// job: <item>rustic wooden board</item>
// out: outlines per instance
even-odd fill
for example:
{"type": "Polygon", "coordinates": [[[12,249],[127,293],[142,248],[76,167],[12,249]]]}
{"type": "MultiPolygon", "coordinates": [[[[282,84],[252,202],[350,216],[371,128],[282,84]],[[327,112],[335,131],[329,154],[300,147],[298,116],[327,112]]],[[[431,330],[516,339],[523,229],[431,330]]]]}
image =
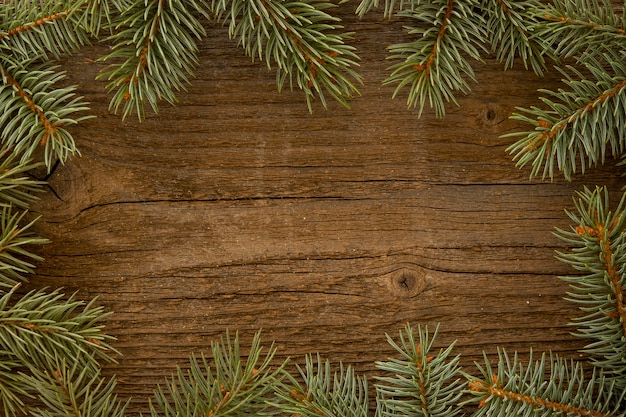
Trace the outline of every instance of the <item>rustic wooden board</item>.
{"type": "Polygon", "coordinates": [[[606,184],[617,193],[624,182],[612,166],[595,170],[573,182],[528,180],[528,170],[517,170],[504,150],[512,141],[499,136],[520,126],[507,118],[516,106],[537,105],[536,88],[557,86],[555,73],[543,80],[520,68],[505,72],[493,59],[475,66],[479,83],[442,121],[406,108],[403,96],[392,101],[393,87],[380,86],[386,75],[385,46],[404,38],[400,22],[385,21],[377,11],[360,20],[352,16],[354,4],[341,7],[347,30],[354,30],[365,84],[349,111],[332,102],[326,111],[318,103],[310,115],[301,92],[276,92],[274,73],[259,63],[252,63],[227,35],[227,29],[207,22],[208,37],[201,43],[200,64],[194,81],[175,108],[165,105],[141,124],[110,114],[103,81],[93,81],[103,64],[93,62],[107,47],[90,47],[64,63],[72,83],[77,83],[97,116],[74,129],[82,155],[56,170],[49,183],[58,196],[48,191],[33,210],[43,216],[36,230],[53,241],[41,251],[45,259],[27,288],[62,287],[88,298],[98,295],[102,304],[115,313],[106,323],[123,356],[104,372],[118,375],[121,398],[133,397],[130,413],[148,411],[147,402],[157,384],[193,352],[208,352],[208,345],[227,329],[240,331],[245,343],[261,327],[266,341],[276,340],[281,358],[288,356],[301,363],[305,353],[319,352],[326,358],[351,364],[361,371],[375,376],[374,362],[393,354],[384,333],[396,334],[407,322],[441,326],[440,347],[456,339],[468,371],[484,351],[493,356],[498,346],[523,352],[551,350],[576,359],[582,343],[569,334],[568,320],[577,310],[563,299],[567,287],[555,276],[572,272],[554,258],[554,250],[565,246],[552,235],[555,226],[568,227],[563,208],[572,208],[572,195],[584,185],[606,184]]]}

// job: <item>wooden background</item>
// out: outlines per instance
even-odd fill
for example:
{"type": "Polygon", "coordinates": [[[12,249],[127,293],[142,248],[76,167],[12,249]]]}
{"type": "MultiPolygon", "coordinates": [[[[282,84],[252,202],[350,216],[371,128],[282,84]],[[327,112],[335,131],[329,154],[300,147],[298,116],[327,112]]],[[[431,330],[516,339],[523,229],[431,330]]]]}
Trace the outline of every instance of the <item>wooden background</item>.
{"type": "Polygon", "coordinates": [[[572,208],[572,196],[584,185],[606,184],[617,193],[624,182],[611,163],[569,183],[559,178],[553,182],[528,179],[528,169],[518,170],[505,150],[512,140],[499,137],[521,126],[507,118],[516,106],[538,105],[536,88],[559,86],[555,71],[543,80],[520,67],[506,72],[492,58],[475,67],[479,84],[439,121],[428,110],[421,119],[405,106],[405,95],[392,101],[393,88],[380,85],[387,75],[386,45],[407,39],[400,22],[384,20],[379,10],[360,20],[353,16],[355,4],[349,3],[337,11],[354,34],[365,84],[349,111],[334,103],[325,111],[318,102],[310,115],[301,92],[276,91],[275,74],[262,63],[252,63],[227,35],[227,28],[206,22],[208,37],[200,44],[200,64],[193,82],[176,107],[163,104],[159,115],[151,115],[142,123],[110,114],[104,81],[93,80],[104,65],[93,61],[107,50],[104,45],[87,48],[64,63],[71,83],[76,83],[97,116],[73,129],[82,155],[56,170],[49,183],[59,198],[49,191],[33,209],[43,216],[35,231],[53,241],[40,252],[45,258],[27,288],[62,287],[87,299],[96,296],[113,313],[106,329],[119,340],[114,344],[123,354],[118,364],[106,366],[105,373],[118,376],[121,399],[132,397],[131,415],[148,410],[146,401],[178,364],[184,366],[191,353],[208,352],[209,344],[227,329],[239,331],[245,345],[256,330],[263,329],[265,342],[277,341],[280,358],[289,357],[301,364],[306,353],[318,352],[334,362],[343,361],[371,377],[378,374],[373,363],[393,355],[384,333],[395,334],[407,324],[442,325],[437,347],[456,341],[468,372],[484,351],[493,356],[498,346],[522,352],[550,350],[575,359],[582,343],[569,334],[568,320],[577,313],[573,305],[563,300],[567,287],[556,276],[572,272],[554,258],[554,250],[566,248],[552,233],[555,226],[569,227],[564,208],[572,208]]]}

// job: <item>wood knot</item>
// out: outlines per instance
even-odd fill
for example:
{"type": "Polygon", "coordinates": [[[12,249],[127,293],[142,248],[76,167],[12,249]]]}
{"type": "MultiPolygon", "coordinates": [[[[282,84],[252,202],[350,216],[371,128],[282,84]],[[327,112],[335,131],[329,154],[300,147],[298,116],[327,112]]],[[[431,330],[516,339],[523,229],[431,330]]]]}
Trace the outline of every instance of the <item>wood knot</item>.
{"type": "Polygon", "coordinates": [[[403,267],[390,273],[385,276],[388,285],[393,292],[403,298],[409,298],[416,297],[426,289],[427,285],[424,269],[417,267],[403,267]]]}
{"type": "Polygon", "coordinates": [[[489,102],[482,110],[479,117],[480,119],[479,124],[485,126],[494,126],[500,123],[506,119],[498,106],[489,102]]]}

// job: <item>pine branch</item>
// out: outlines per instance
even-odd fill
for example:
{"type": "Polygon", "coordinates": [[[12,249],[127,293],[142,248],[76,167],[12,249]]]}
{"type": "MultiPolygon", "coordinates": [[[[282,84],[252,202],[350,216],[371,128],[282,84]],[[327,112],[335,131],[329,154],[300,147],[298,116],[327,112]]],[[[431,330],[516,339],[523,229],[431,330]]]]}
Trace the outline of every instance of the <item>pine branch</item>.
{"type": "Polygon", "coordinates": [[[623,50],[626,40],[626,16],[621,16],[614,12],[610,0],[556,0],[546,4],[543,11],[537,15],[539,21],[533,29],[533,38],[544,44],[546,48],[552,49],[552,54],[562,59],[573,57],[581,58],[587,56],[595,56],[608,51],[623,50]]]}
{"type": "Polygon", "coordinates": [[[535,131],[509,134],[503,137],[524,136],[506,150],[513,154],[518,166],[531,165],[531,177],[542,173],[542,178],[554,176],[555,164],[568,181],[577,169],[577,162],[580,161],[580,167],[583,173],[586,165],[591,166],[604,162],[608,149],[616,156],[623,152],[626,145],[626,115],[623,110],[626,103],[626,52],[622,52],[617,56],[604,55],[604,60],[610,63],[613,75],[608,72],[601,61],[588,57],[586,66],[591,75],[591,80],[573,67],[569,66],[569,73],[562,71],[564,77],[563,81],[569,90],[560,89],[557,91],[539,90],[550,97],[541,97],[542,102],[549,108],[546,110],[535,107],[529,109],[517,108],[521,113],[514,113],[510,118],[528,123],[535,127],[535,131]]]}
{"type": "Polygon", "coordinates": [[[23,221],[28,211],[22,211],[14,212],[13,207],[9,205],[2,208],[0,216],[0,288],[11,288],[21,282],[28,281],[24,274],[30,274],[34,272],[34,266],[30,261],[42,261],[41,257],[29,251],[26,247],[33,245],[40,245],[48,243],[48,240],[37,236],[29,231],[38,218],[37,218],[24,225],[23,221]]]}
{"type": "Polygon", "coordinates": [[[102,31],[107,30],[111,35],[112,25],[112,17],[115,10],[124,10],[126,6],[122,4],[116,6],[115,3],[119,3],[121,0],[76,0],[73,5],[69,9],[69,16],[75,27],[83,30],[88,34],[94,37],[98,37],[102,31]]]}
{"type": "Polygon", "coordinates": [[[481,7],[482,14],[486,16],[486,31],[491,42],[491,52],[496,54],[496,58],[501,62],[505,61],[505,69],[512,68],[516,58],[520,57],[526,69],[530,66],[537,75],[543,75],[546,67],[544,56],[545,49],[544,38],[533,36],[531,31],[537,23],[537,10],[543,10],[543,4],[538,0],[511,1],[507,0],[483,0],[481,7]]]}
{"type": "Polygon", "coordinates": [[[204,356],[198,361],[194,356],[190,361],[190,369],[186,372],[178,367],[176,375],[166,382],[166,388],[159,386],[155,394],[156,404],[150,403],[151,416],[170,415],[215,417],[230,415],[271,415],[276,413],[267,403],[273,398],[275,382],[283,370],[284,364],[274,370],[270,366],[276,350],[273,345],[264,353],[261,345],[260,332],[255,334],[246,360],[241,354],[238,334],[232,341],[228,334],[217,343],[212,343],[211,347],[214,364],[212,368],[204,356]]]}
{"type": "Polygon", "coordinates": [[[25,209],[38,198],[33,194],[41,190],[41,186],[45,182],[36,180],[25,174],[32,169],[40,166],[40,164],[27,162],[21,163],[17,162],[17,156],[9,150],[4,150],[4,155],[0,157],[0,206],[8,206],[12,205],[21,209],[25,209]]]}
{"type": "Polygon", "coordinates": [[[557,229],[557,236],[573,246],[570,253],[558,253],[559,259],[585,275],[560,277],[571,285],[572,292],[568,293],[570,300],[577,304],[584,315],[573,320],[572,325],[578,326],[577,336],[590,340],[584,351],[592,355],[591,360],[594,365],[603,369],[605,375],[614,380],[618,388],[626,388],[626,365],[623,360],[626,350],[626,288],[624,268],[626,264],[626,233],[625,229],[626,213],[626,193],[622,198],[615,211],[610,211],[608,189],[599,187],[592,191],[586,188],[575,202],[576,212],[566,212],[575,225],[570,231],[557,229]]]}
{"type": "Polygon", "coordinates": [[[311,356],[306,356],[306,364],[304,369],[298,366],[301,379],[297,379],[286,373],[283,382],[278,386],[277,396],[279,400],[275,405],[283,413],[305,417],[367,417],[368,407],[367,383],[365,378],[355,375],[353,368],[349,366],[345,368],[341,363],[339,370],[333,374],[329,362],[323,362],[318,354],[316,360],[311,356]]]}
{"type": "Polygon", "coordinates": [[[458,105],[455,96],[456,92],[468,93],[470,89],[467,78],[475,81],[474,72],[466,56],[477,60],[481,59],[476,46],[481,46],[484,41],[484,23],[481,16],[475,13],[474,9],[478,4],[473,0],[434,0],[430,2],[416,2],[396,15],[425,23],[429,27],[415,26],[408,27],[409,34],[420,36],[416,41],[391,45],[389,59],[402,61],[390,67],[391,74],[384,84],[398,84],[394,93],[394,98],[405,86],[409,86],[407,102],[409,107],[419,107],[420,117],[428,100],[429,107],[434,108],[436,116],[441,117],[445,114],[445,105],[450,101],[458,105]]]}
{"type": "Polygon", "coordinates": [[[93,385],[98,380],[100,361],[112,361],[110,353],[114,351],[106,342],[112,338],[103,333],[100,321],[107,315],[102,308],[93,306],[95,300],[86,304],[72,296],[67,299],[58,292],[31,291],[13,303],[17,286],[0,297],[0,404],[6,417],[27,413],[37,415],[96,415],[75,413],[58,404],[77,403],[84,397],[84,404],[75,408],[83,411],[101,409],[107,403],[106,407],[113,407],[114,403],[111,396],[113,382],[105,387],[99,381],[96,390],[93,385]],[[27,410],[28,401],[36,398],[56,411],[39,409],[27,410]]]}
{"type": "Polygon", "coordinates": [[[0,351],[32,372],[35,369],[52,372],[58,369],[58,358],[67,358],[79,364],[81,368],[89,369],[95,372],[99,366],[99,360],[112,361],[111,353],[116,351],[106,342],[112,338],[102,332],[103,326],[100,322],[107,316],[102,307],[94,307],[95,299],[88,303],[76,299],[75,294],[66,299],[58,292],[31,291],[13,303],[15,288],[0,297],[0,351]]]}
{"type": "Polygon", "coordinates": [[[154,112],[158,112],[158,102],[164,100],[173,105],[177,100],[176,92],[184,89],[198,62],[197,54],[198,48],[195,40],[205,35],[205,30],[193,13],[207,14],[202,3],[192,0],[136,0],[124,9],[114,27],[121,30],[108,37],[114,44],[112,52],[100,59],[104,61],[111,60],[118,61],[98,76],[109,80],[108,89],[114,92],[110,107],[117,113],[121,108],[123,119],[135,111],[139,120],[145,119],[145,103],[149,103],[154,112]]]}
{"type": "Polygon", "coordinates": [[[89,44],[89,39],[87,33],[74,23],[70,17],[76,9],[79,2],[75,0],[43,0],[39,1],[29,0],[9,0],[0,3],[0,49],[22,59],[42,58],[48,61],[48,54],[58,60],[63,54],[69,54],[83,46],[89,44]]]}
{"type": "Polygon", "coordinates": [[[28,377],[25,377],[20,371],[21,364],[17,361],[13,360],[10,355],[5,355],[4,352],[0,352],[0,410],[3,410],[2,415],[9,417],[24,414],[25,410],[25,400],[29,400],[34,398],[34,394],[29,390],[28,377]]]}
{"type": "Polygon", "coordinates": [[[88,109],[87,104],[74,94],[75,87],[55,87],[65,76],[65,72],[57,72],[56,67],[45,64],[36,66],[30,62],[24,66],[0,61],[0,71],[2,78],[2,85],[0,85],[0,136],[5,148],[9,148],[16,154],[21,155],[21,163],[30,160],[38,147],[44,147],[44,161],[49,170],[57,159],[64,163],[70,155],[78,153],[74,139],[66,128],[90,117],[73,115],[88,109]]]}
{"type": "MultiPolygon", "coordinates": [[[[372,10],[379,7],[379,0],[361,0],[356,9],[356,13],[361,19],[366,14],[372,10]]],[[[396,6],[396,0],[385,0],[384,11],[384,18],[390,18],[392,15],[396,6]]],[[[399,8],[401,11],[404,7],[404,1],[402,0],[399,8]]]]}
{"type": "Polygon", "coordinates": [[[89,417],[93,416],[110,417],[122,417],[129,402],[122,404],[117,398],[115,393],[116,381],[113,377],[108,382],[98,373],[94,373],[88,368],[82,368],[81,362],[75,362],[70,365],[64,360],[58,360],[57,365],[53,371],[49,372],[35,371],[28,381],[30,388],[36,395],[43,405],[39,407],[32,407],[28,409],[28,414],[37,417],[89,417]]]}
{"type": "Polygon", "coordinates": [[[458,403],[466,384],[462,381],[459,363],[460,356],[450,357],[454,344],[438,352],[432,352],[438,329],[430,336],[427,328],[417,327],[418,339],[414,337],[412,328],[407,324],[404,333],[400,331],[399,344],[394,341],[391,337],[387,336],[388,341],[401,355],[403,359],[391,359],[386,362],[377,362],[377,368],[392,373],[394,377],[377,377],[379,383],[376,387],[379,408],[377,415],[381,417],[421,416],[428,417],[453,417],[463,412],[458,403]]]}
{"type": "Polygon", "coordinates": [[[311,0],[304,2],[293,0],[254,0],[250,1],[234,0],[214,0],[213,11],[222,20],[229,23],[229,36],[238,39],[239,43],[250,57],[265,60],[269,69],[274,63],[277,67],[277,83],[280,91],[288,80],[290,89],[295,85],[305,93],[308,107],[311,112],[312,99],[317,96],[326,108],[325,93],[329,95],[344,106],[349,107],[348,100],[358,92],[356,85],[361,83],[361,76],[352,68],[358,65],[358,56],[354,53],[355,48],[345,43],[351,38],[351,33],[341,31],[340,19],[332,16],[325,11],[335,6],[326,0],[311,0]]]}
{"type": "Polygon", "coordinates": [[[471,416],[476,417],[486,416],[495,417],[502,417],[540,415],[544,417],[570,416],[589,417],[615,417],[623,415],[620,411],[623,407],[623,393],[616,389],[600,374],[593,372],[588,382],[585,382],[585,372],[580,363],[566,361],[555,355],[551,355],[548,362],[544,353],[540,360],[533,362],[532,355],[526,367],[518,360],[517,352],[511,360],[504,350],[499,350],[497,368],[493,369],[489,361],[485,355],[485,365],[475,364],[483,377],[469,377],[469,391],[474,397],[464,403],[478,403],[478,408],[471,416]]]}
{"type": "MultiPolygon", "coordinates": [[[[420,4],[421,0],[385,0],[383,14],[384,17],[389,19],[393,17],[394,15],[407,10],[412,10],[420,4]]],[[[372,10],[379,7],[380,0],[361,0],[356,9],[355,13],[362,18],[366,14],[372,10]]]]}

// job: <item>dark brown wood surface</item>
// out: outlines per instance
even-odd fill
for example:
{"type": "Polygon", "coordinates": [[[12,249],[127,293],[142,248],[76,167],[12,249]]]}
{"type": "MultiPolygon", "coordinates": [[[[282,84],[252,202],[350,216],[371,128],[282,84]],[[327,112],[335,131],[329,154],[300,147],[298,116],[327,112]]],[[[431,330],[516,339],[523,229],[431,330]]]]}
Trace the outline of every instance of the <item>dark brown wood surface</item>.
{"type": "Polygon", "coordinates": [[[529,169],[518,170],[505,150],[513,140],[499,137],[521,126],[508,118],[515,107],[539,104],[536,88],[559,86],[554,72],[542,80],[520,66],[503,73],[501,64],[489,59],[475,66],[479,84],[439,121],[427,110],[421,119],[405,106],[405,94],[392,101],[393,87],[380,85],[387,75],[386,45],[406,39],[400,22],[386,21],[378,11],[360,20],[353,16],[353,3],[339,9],[348,30],[354,31],[365,84],[349,110],[331,102],[327,111],[317,102],[309,115],[302,92],[276,91],[275,74],[262,63],[252,63],[227,35],[227,28],[207,22],[208,37],[200,43],[200,64],[194,80],[175,107],[163,104],[158,115],[149,114],[143,123],[110,114],[104,81],[93,80],[104,64],[93,62],[107,46],[88,47],[64,63],[70,82],[80,84],[79,91],[91,104],[96,116],[73,129],[82,155],[59,168],[49,180],[58,197],[48,191],[33,210],[43,216],[35,230],[53,241],[40,252],[45,258],[27,288],[62,287],[87,299],[96,296],[113,314],[107,321],[107,331],[118,339],[113,345],[124,354],[104,372],[118,377],[120,398],[132,397],[131,414],[147,411],[148,398],[178,364],[184,366],[191,353],[208,352],[209,344],[226,330],[239,331],[245,344],[261,328],[266,342],[277,341],[280,359],[289,356],[301,364],[306,353],[318,352],[334,362],[342,361],[371,376],[376,375],[374,361],[393,355],[384,333],[396,334],[406,324],[441,325],[438,347],[458,339],[457,349],[468,372],[484,351],[493,356],[499,347],[522,352],[550,350],[575,359],[583,343],[570,335],[569,318],[577,314],[575,307],[563,299],[568,288],[556,276],[573,272],[554,258],[554,250],[566,248],[552,233],[555,227],[569,227],[564,208],[572,208],[572,196],[585,185],[606,184],[616,193],[624,182],[611,163],[571,182],[528,180],[529,169]]]}

